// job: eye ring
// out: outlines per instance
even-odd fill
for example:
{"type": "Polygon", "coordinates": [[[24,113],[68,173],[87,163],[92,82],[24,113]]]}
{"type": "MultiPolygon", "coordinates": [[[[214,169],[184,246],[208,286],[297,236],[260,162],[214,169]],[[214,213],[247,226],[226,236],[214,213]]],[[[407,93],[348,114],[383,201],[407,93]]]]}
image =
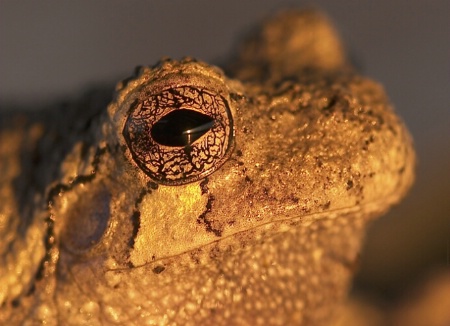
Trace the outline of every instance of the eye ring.
{"type": "Polygon", "coordinates": [[[167,88],[141,99],[137,99],[131,106],[122,133],[134,161],[144,173],[157,183],[167,185],[181,185],[197,181],[211,174],[225,163],[232,151],[234,140],[234,130],[232,114],[227,99],[213,91],[205,89],[192,85],[184,85],[167,88]]]}

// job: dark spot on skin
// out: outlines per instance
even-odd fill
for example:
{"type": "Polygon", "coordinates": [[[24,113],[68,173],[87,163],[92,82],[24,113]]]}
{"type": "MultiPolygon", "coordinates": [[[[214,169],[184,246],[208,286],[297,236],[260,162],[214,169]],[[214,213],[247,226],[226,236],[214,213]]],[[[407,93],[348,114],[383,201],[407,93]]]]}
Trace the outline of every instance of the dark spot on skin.
{"type": "Polygon", "coordinates": [[[206,218],[208,213],[212,211],[212,206],[215,199],[214,195],[209,195],[208,198],[205,211],[198,217],[197,222],[200,224],[204,224],[207,232],[212,232],[215,236],[220,237],[222,233],[222,230],[217,229],[213,227],[212,222],[206,218]]]}
{"type": "Polygon", "coordinates": [[[200,260],[199,255],[201,252],[201,250],[199,249],[197,250],[195,250],[190,253],[191,260],[196,264],[200,264],[200,260]]]}
{"type": "Polygon", "coordinates": [[[162,273],[165,269],[165,267],[160,265],[156,266],[155,269],[154,267],[152,271],[156,274],[158,274],[162,273]]]}
{"type": "Polygon", "coordinates": [[[147,183],[147,187],[152,190],[154,190],[158,189],[158,184],[154,182],[150,181],[147,183]]]}
{"type": "Polygon", "coordinates": [[[365,146],[364,144],[363,149],[367,150],[368,146],[373,143],[375,142],[375,137],[372,135],[370,135],[364,142],[365,146]]]}
{"type": "Polygon", "coordinates": [[[237,101],[241,100],[245,98],[244,96],[236,93],[230,93],[230,98],[233,100],[237,101]]]}
{"type": "Polygon", "coordinates": [[[301,210],[306,213],[308,213],[312,210],[311,209],[306,207],[302,207],[301,210]]]}
{"type": "Polygon", "coordinates": [[[207,194],[209,190],[207,185],[209,180],[207,179],[209,178],[205,178],[200,184],[201,192],[202,195],[207,194]]]}
{"type": "Polygon", "coordinates": [[[245,177],[245,181],[248,183],[252,183],[253,182],[250,177],[246,176],[245,177]]]}
{"type": "Polygon", "coordinates": [[[142,202],[144,198],[147,194],[151,193],[151,190],[149,189],[143,188],[140,193],[135,202],[135,208],[137,209],[138,207],[142,202]]]}
{"type": "Polygon", "coordinates": [[[347,183],[346,190],[349,190],[354,187],[352,186],[354,185],[352,180],[348,180],[347,183]]]}
{"type": "Polygon", "coordinates": [[[103,156],[107,151],[107,147],[102,147],[104,148],[97,148],[97,150],[95,154],[94,159],[92,164],[94,173],[97,171],[101,156],[103,156]]]}
{"type": "Polygon", "coordinates": [[[317,165],[317,167],[321,168],[323,166],[323,162],[319,159],[316,159],[317,165]]]}
{"type": "Polygon", "coordinates": [[[330,201],[326,202],[323,206],[323,209],[326,210],[330,208],[331,202],[330,201]]]}
{"type": "Polygon", "coordinates": [[[219,258],[221,254],[221,250],[216,246],[212,248],[209,252],[209,257],[213,260],[215,260],[218,256],[219,258]]]}
{"type": "Polygon", "coordinates": [[[131,221],[133,226],[132,235],[130,238],[129,243],[130,248],[134,248],[135,240],[137,236],[138,232],[140,228],[140,218],[141,214],[139,210],[138,209],[139,206],[142,202],[146,195],[151,194],[152,190],[156,190],[158,187],[157,183],[152,182],[148,182],[147,184],[147,188],[142,189],[134,204],[135,210],[132,215],[131,217],[131,221]]]}
{"type": "Polygon", "coordinates": [[[37,281],[41,280],[44,277],[46,269],[50,261],[51,257],[50,252],[54,244],[55,237],[54,234],[54,217],[51,215],[45,219],[46,224],[45,247],[46,253],[41,261],[35,277],[37,281]]]}
{"type": "Polygon", "coordinates": [[[403,174],[405,170],[405,166],[403,166],[398,170],[399,174],[403,174]]]}
{"type": "Polygon", "coordinates": [[[397,135],[397,131],[396,130],[392,125],[388,125],[388,130],[392,132],[391,133],[395,136],[397,135]]]}
{"type": "Polygon", "coordinates": [[[18,299],[14,299],[11,303],[11,304],[13,308],[17,308],[20,304],[20,300],[18,299]]]}
{"type": "Polygon", "coordinates": [[[292,195],[290,198],[293,203],[298,204],[300,200],[299,198],[292,195]]]}
{"type": "Polygon", "coordinates": [[[334,106],[335,106],[337,102],[338,96],[336,96],[336,95],[332,97],[326,107],[325,107],[321,110],[324,112],[325,116],[327,116],[331,115],[334,111],[334,106]]]}
{"type": "Polygon", "coordinates": [[[241,161],[239,161],[236,163],[240,166],[246,165],[245,164],[245,163],[241,161]]]}
{"type": "Polygon", "coordinates": [[[78,184],[85,184],[92,181],[93,180],[95,176],[95,172],[91,172],[93,173],[89,175],[85,175],[79,176],[72,182],[72,187],[78,184]]]}
{"type": "Polygon", "coordinates": [[[241,150],[237,150],[236,153],[237,156],[242,157],[243,154],[241,150]]]}
{"type": "Polygon", "coordinates": [[[138,232],[140,228],[140,217],[141,215],[139,211],[134,211],[134,212],[131,217],[131,221],[133,226],[132,235],[129,241],[129,244],[130,248],[134,248],[135,240],[137,236],[138,232]]]}

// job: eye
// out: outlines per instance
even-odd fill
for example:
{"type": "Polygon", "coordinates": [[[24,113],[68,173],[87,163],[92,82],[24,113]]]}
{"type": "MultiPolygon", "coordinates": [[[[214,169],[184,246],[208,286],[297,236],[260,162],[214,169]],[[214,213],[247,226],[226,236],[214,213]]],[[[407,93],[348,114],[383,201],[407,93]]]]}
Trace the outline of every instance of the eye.
{"type": "Polygon", "coordinates": [[[135,163],[155,182],[168,185],[180,185],[196,181],[209,175],[221,166],[227,159],[231,151],[233,143],[233,121],[228,102],[224,97],[211,91],[191,86],[181,86],[164,90],[159,93],[151,95],[144,99],[136,101],[131,109],[123,130],[123,135],[135,163]]]}

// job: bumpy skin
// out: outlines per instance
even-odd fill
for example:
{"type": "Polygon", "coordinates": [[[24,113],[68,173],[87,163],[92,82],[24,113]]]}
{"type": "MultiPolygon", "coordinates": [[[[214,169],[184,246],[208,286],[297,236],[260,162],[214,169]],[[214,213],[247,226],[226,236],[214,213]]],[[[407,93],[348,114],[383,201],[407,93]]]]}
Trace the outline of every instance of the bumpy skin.
{"type": "Polygon", "coordinates": [[[218,68],[190,59],[179,61],[164,60],[155,66],[140,68],[134,77],[118,84],[114,100],[107,106],[101,94],[94,94],[71,106],[41,114],[2,117],[0,136],[0,232],[2,239],[0,247],[0,323],[63,325],[309,325],[328,324],[347,291],[367,222],[384,212],[405,194],[413,179],[414,156],[410,138],[403,124],[395,114],[379,85],[352,72],[346,63],[339,41],[326,19],[316,13],[291,11],[279,15],[264,25],[255,36],[244,44],[239,57],[230,67],[228,77],[218,68]],[[233,119],[233,144],[218,166],[196,180],[180,185],[163,185],[150,178],[137,164],[124,137],[124,127],[134,105],[163,90],[181,86],[204,89],[226,100],[233,119]]]}

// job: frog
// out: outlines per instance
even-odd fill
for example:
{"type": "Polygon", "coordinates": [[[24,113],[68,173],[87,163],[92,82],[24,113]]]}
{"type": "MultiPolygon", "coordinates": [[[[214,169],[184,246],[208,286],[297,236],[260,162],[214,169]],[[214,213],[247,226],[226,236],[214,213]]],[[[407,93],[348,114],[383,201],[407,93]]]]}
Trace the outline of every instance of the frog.
{"type": "Polygon", "coordinates": [[[290,9],[268,18],[243,41],[235,56],[222,68],[188,57],[178,60],[164,58],[154,65],[138,67],[132,76],[118,83],[113,93],[96,90],[73,102],[38,112],[3,113],[0,122],[0,235],[0,324],[18,325],[330,325],[335,320],[351,285],[368,225],[404,197],[414,181],[415,156],[412,139],[404,123],[395,112],[381,85],[359,74],[351,65],[337,32],[326,16],[316,11],[290,9]]]}

